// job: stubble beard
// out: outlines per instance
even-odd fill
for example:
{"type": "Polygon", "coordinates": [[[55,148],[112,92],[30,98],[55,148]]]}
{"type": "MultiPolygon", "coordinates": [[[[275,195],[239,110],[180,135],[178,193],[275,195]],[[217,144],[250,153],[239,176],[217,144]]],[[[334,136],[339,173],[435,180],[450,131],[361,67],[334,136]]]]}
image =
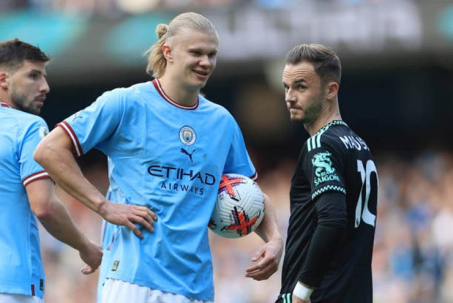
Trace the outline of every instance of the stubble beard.
{"type": "Polygon", "coordinates": [[[16,90],[12,89],[11,96],[11,100],[15,107],[19,110],[36,115],[40,114],[41,109],[33,105],[33,102],[30,102],[27,107],[27,97],[26,95],[16,91],[16,90]]]}
{"type": "Polygon", "coordinates": [[[317,104],[308,108],[306,108],[301,116],[290,116],[290,119],[292,123],[299,124],[305,124],[303,125],[311,124],[316,121],[316,120],[319,116],[322,110],[322,106],[321,104],[317,104]]]}
{"type": "Polygon", "coordinates": [[[309,125],[314,123],[321,115],[323,111],[323,104],[325,99],[325,95],[321,93],[320,93],[314,102],[304,110],[304,114],[299,118],[295,120],[299,123],[301,123],[305,125],[309,125]]]}

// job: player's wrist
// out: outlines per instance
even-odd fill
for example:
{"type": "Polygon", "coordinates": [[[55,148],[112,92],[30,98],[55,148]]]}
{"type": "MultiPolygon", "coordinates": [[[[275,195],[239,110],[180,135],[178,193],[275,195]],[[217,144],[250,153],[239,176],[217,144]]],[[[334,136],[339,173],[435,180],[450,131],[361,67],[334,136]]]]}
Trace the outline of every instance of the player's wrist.
{"type": "Polygon", "coordinates": [[[303,300],[310,300],[310,297],[312,293],[314,290],[314,288],[311,288],[307,286],[300,282],[298,282],[295,287],[293,291],[293,295],[303,300]]]}
{"type": "Polygon", "coordinates": [[[82,234],[80,234],[78,243],[74,248],[79,251],[80,254],[82,254],[90,250],[91,241],[85,236],[82,234]]]}
{"type": "Polygon", "coordinates": [[[108,213],[109,205],[111,202],[104,198],[105,199],[100,199],[100,201],[95,204],[95,208],[94,209],[99,215],[105,219],[105,217],[108,213]]]}

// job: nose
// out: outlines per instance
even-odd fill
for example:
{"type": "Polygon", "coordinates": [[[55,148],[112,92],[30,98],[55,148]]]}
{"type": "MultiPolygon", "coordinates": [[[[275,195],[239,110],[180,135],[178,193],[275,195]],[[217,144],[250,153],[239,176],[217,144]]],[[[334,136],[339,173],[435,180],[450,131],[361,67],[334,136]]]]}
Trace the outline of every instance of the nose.
{"type": "Polygon", "coordinates": [[[291,88],[289,88],[286,93],[285,96],[285,101],[289,103],[294,103],[296,101],[295,97],[295,93],[294,95],[291,88]]]}
{"type": "Polygon", "coordinates": [[[44,93],[45,94],[49,93],[50,89],[49,85],[48,84],[46,79],[44,77],[43,80],[39,88],[40,93],[44,93]]]}
{"type": "Polygon", "coordinates": [[[206,66],[208,67],[213,65],[213,61],[210,59],[208,55],[204,55],[206,56],[202,56],[202,58],[200,60],[199,64],[202,66],[206,66]]]}

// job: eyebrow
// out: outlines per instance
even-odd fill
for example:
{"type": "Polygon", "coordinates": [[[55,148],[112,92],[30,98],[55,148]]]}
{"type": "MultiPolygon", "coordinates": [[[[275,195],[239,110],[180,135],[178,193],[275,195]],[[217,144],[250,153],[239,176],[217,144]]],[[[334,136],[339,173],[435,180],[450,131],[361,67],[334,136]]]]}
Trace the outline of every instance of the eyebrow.
{"type": "MultiPolygon", "coordinates": [[[[302,83],[306,83],[308,82],[304,79],[302,78],[298,78],[300,79],[297,79],[291,82],[290,85],[300,84],[302,83]]],[[[290,86],[284,82],[286,81],[282,81],[284,86],[287,85],[285,86],[290,86]]]]}
{"type": "Polygon", "coordinates": [[[28,72],[30,73],[36,73],[44,75],[46,78],[47,74],[42,72],[42,71],[35,69],[33,69],[28,72]]]}

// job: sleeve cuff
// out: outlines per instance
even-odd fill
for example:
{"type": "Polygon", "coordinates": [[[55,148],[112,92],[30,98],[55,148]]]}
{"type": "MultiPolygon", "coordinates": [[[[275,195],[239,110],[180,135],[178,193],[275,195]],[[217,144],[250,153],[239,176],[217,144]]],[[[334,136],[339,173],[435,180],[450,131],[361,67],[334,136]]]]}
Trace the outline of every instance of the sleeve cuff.
{"type": "Polygon", "coordinates": [[[50,178],[49,174],[45,171],[40,171],[38,172],[33,174],[27,177],[22,180],[23,184],[25,187],[31,183],[38,180],[48,178],[50,178]]]}
{"type": "Polygon", "coordinates": [[[77,137],[74,131],[70,125],[65,121],[61,122],[56,125],[57,127],[61,127],[71,140],[73,147],[73,154],[78,157],[81,157],[79,156],[83,155],[83,150],[77,137]]]}

